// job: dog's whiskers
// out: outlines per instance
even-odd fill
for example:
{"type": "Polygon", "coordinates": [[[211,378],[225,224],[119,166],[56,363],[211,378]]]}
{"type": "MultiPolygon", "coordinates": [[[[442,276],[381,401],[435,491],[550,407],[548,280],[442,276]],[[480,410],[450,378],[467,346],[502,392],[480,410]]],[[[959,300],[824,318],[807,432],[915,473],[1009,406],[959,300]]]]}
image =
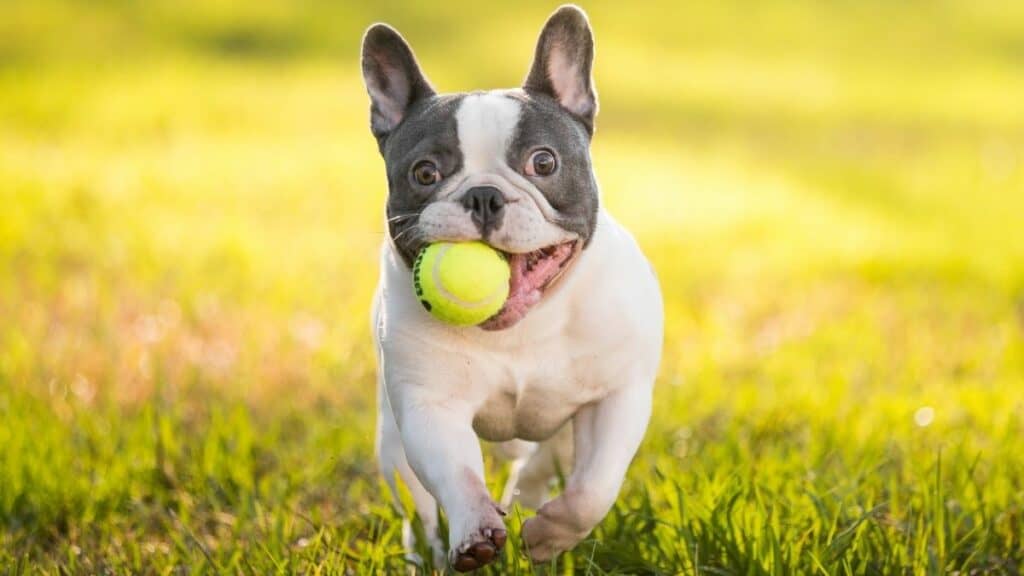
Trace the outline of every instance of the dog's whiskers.
{"type": "Polygon", "coordinates": [[[421,215],[421,211],[415,211],[417,212],[405,213],[396,215],[391,217],[386,220],[387,223],[392,223],[401,221],[405,219],[416,217],[421,215]]]}
{"type": "Polygon", "coordinates": [[[414,233],[412,238],[416,238],[415,234],[421,233],[418,224],[413,224],[393,237],[392,241],[396,243],[404,236],[411,233],[414,233]]]}

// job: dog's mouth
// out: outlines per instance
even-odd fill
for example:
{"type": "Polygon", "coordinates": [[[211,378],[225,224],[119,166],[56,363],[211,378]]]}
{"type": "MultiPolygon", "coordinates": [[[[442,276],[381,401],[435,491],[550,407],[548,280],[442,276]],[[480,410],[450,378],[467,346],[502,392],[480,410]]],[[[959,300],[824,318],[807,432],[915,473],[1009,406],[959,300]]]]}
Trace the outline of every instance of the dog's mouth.
{"type": "Polygon", "coordinates": [[[555,285],[579,254],[582,244],[578,239],[525,253],[504,253],[509,263],[511,271],[509,296],[501,310],[479,326],[486,330],[502,330],[510,327],[525,317],[529,310],[541,300],[545,292],[555,285]]]}

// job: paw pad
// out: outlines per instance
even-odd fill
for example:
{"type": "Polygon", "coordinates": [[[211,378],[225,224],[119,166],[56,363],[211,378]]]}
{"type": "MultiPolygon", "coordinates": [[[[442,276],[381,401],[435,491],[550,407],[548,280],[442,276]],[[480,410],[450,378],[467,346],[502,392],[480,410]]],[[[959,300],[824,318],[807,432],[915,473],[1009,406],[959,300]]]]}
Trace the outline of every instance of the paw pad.
{"type": "Polygon", "coordinates": [[[485,534],[487,540],[473,544],[464,551],[458,553],[452,567],[459,572],[465,572],[477,569],[491,563],[502,549],[507,539],[507,532],[502,529],[488,530],[485,534]]]}

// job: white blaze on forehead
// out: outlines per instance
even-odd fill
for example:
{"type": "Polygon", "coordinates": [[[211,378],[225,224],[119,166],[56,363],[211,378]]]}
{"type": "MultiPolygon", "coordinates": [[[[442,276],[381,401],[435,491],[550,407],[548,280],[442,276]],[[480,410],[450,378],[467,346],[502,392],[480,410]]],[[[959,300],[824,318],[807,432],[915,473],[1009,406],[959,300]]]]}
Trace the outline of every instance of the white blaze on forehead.
{"type": "Polygon", "coordinates": [[[464,98],[456,114],[457,129],[460,149],[463,155],[464,171],[468,174],[490,171],[504,164],[507,147],[513,136],[520,114],[521,104],[513,99],[497,93],[471,94],[464,98]]]}

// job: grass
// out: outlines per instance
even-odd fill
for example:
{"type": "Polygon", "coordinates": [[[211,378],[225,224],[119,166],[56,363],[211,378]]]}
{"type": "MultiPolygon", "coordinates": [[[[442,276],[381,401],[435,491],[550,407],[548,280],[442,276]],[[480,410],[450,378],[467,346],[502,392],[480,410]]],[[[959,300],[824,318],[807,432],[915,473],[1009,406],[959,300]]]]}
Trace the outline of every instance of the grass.
{"type": "MultiPolygon", "coordinates": [[[[510,515],[511,544],[493,573],[668,574],[1017,574],[1024,570],[1024,127],[1024,12],[1013,3],[724,3],[708,5],[588,5],[598,38],[597,80],[602,106],[594,152],[606,206],[635,233],[660,274],[666,298],[667,334],[654,418],[615,508],[588,540],[550,566],[530,567],[516,539],[525,510],[510,515]]],[[[0,571],[8,573],[392,573],[404,569],[395,504],[386,497],[373,460],[374,383],[367,315],[383,228],[384,176],[367,124],[367,103],[356,68],[359,33],[372,20],[388,20],[408,34],[434,83],[447,90],[512,85],[522,77],[548,3],[509,8],[460,3],[431,6],[268,2],[255,6],[216,2],[91,3],[42,1],[0,4],[0,571]]],[[[490,487],[497,493],[504,473],[491,461],[490,487]]]]}

